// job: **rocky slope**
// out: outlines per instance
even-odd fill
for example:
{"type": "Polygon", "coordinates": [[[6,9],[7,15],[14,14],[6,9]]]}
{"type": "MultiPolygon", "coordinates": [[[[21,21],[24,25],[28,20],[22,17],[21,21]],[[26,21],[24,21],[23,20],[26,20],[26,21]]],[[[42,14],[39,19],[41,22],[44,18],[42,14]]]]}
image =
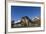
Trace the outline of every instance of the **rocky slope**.
{"type": "Polygon", "coordinates": [[[31,20],[28,16],[25,16],[21,18],[21,20],[16,21],[16,23],[11,22],[13,23],[11,24],[12,26],[10,27],[40,27],[41,21],[39,17],[35,17],[31,20]]]}

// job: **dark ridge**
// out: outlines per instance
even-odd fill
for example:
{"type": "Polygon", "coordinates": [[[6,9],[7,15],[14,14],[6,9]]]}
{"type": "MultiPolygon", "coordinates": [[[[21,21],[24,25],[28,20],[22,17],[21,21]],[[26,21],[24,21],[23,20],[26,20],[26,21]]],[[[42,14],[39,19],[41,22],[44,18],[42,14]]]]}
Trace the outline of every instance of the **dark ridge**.
{"type": "Polygon", "coordinates": [[[32,23],[34,22],[27,16],[23,16],[25,17],[22,17],[22,19],[26,19],[25,18],[32,23]]]}

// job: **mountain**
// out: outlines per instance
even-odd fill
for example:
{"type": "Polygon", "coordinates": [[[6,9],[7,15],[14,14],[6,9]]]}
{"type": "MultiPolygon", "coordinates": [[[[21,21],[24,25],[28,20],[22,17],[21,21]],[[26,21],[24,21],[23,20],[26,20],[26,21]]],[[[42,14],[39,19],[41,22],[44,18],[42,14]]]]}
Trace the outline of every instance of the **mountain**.
{"type": "Polygon", "coordinates": [[[41,17],[37,17],[37,16],[33,18],[32,17],[32,21],[28,16],[24,16],[19,20],[15,21],[11,21],[15,23],[14,24],[12,27],[39,27],[41,23],[40,18],[41,17]]]}
{"type": "Polygon", "coordinates": [[[24,26],[29,26],[30,23],[30,26],[32,22],[33,23],[31,19],[27,16],[25,16],[21,18],[21,24],[24,26]]]}
{"type": "Polygon", "coordinates": [[[41,18],[39,17],[34,17],[32,21],[33,21],[33,25],[38,27],[39,26],[41,25],[41,18]]]}
{"type": "Polygon", "coordinates": [[[37,17],[32,18],[32,21],[35,21],[40,19],[40,17],[35,16],[37,17]]]}
{"type": "Polygon", "coordinates": [[[21,21],[22,20],[18,20],[13,23],[17,23],[21,21]]]}

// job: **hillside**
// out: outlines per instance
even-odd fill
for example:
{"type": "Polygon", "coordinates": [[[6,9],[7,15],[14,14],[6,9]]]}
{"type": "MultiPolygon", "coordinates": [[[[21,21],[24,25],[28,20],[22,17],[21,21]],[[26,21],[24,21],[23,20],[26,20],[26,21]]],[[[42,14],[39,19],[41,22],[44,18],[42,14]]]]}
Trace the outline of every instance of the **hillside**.
{"type": "Polygon", "coordinates": [[[11,25],[13,25],[11,27],[13,28],[18,27],[16,28],[21,27],[40,27],[41,22],[39,18],[33,18],[33,20],[32,20],[27,16],[25,16],[20,19],[22,20],[20,20],[16,23],[12,23],[14,22],[13,20],[11,25]]]}

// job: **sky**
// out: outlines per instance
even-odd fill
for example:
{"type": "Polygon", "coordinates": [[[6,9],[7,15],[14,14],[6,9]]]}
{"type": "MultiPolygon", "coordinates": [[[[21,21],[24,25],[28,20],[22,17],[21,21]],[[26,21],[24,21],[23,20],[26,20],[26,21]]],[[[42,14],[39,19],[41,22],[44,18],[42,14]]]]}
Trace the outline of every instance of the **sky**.
{"type": "Polygon", "coordinates": [[[36,7],[28,6],[11,6],[11,20],[16,20],[21,19],[22,16],[28,16],[30,18],[37,16],[41,16],[40,15],[41,8],[40,7],[36,7]]]}

